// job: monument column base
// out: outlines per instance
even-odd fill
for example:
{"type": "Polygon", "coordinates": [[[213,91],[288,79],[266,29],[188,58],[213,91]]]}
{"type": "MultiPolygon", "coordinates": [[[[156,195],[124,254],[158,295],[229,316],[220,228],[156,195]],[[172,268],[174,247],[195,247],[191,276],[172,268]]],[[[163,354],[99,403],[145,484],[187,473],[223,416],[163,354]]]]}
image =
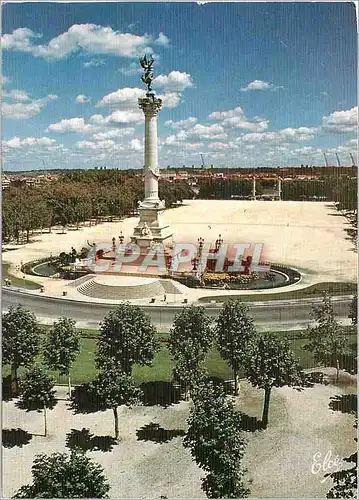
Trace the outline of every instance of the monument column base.
{"type": "Polygon", "coordinates": [[[162,243],[166,240],[170,243],[170,239],[173,235],[169,225],[162,222],[159,214],[162,210],[162,208],[143,208],[139,207],[140,220],[134,229],[133,236],[131,236],[131,242],[136,244],[143,248],[150,248],[153,242],[162,243]]]}

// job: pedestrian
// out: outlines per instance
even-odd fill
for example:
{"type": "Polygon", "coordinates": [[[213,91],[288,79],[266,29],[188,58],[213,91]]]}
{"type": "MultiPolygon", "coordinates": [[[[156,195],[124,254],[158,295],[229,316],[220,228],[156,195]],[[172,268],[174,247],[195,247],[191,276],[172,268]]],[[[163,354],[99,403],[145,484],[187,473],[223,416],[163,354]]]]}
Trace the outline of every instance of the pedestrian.
{"type": "Polygon", "coordinates": [[[164,294],[164,302],[166,302],[166,294],[164,294]]]}

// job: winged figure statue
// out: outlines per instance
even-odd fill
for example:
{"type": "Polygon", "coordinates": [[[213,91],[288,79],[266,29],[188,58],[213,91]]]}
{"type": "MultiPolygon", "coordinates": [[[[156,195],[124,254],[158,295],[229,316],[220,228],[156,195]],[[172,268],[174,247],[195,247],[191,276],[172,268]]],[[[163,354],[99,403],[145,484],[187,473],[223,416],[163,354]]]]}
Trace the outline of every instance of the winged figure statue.
{"type": "Polygon", "coordinates": [[[154,62],[154,57],[153,59],[152,55],[148,57],[145,55],[144,57],[140,59],[140,64],[143,69],[144,69],[144,73],[141,77],[142,82],[146,85],[149,92],[153,90],[151,86],[153,79],[153,73],[152,66],[154,62]]]}

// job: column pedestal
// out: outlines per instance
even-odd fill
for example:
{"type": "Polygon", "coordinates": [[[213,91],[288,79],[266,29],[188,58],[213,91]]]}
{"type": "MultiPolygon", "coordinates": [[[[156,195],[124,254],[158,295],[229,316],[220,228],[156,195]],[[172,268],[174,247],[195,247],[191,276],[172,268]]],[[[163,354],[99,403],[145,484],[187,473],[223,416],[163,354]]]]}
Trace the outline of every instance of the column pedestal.
{"type": "Polygon", "coordinates": [[[172,235],[169,225],[162,223],[160,213],[165,209],[165,203],[159,199],[158,192],[158,182],[160,174],[157,162],[158,161],[157,142],[157,114],[160,110],[162,106],[162,100],[156,97],[151,93],[147,93],[146,97],[139,99],[139,106],[145,114],[145,165],[144,169],[145,179],[145,199],[138,205],[140,219],[130,240],[145,249],[151,247],[153,242],[163,243],[164,241],[169,239],[172,235]]]}

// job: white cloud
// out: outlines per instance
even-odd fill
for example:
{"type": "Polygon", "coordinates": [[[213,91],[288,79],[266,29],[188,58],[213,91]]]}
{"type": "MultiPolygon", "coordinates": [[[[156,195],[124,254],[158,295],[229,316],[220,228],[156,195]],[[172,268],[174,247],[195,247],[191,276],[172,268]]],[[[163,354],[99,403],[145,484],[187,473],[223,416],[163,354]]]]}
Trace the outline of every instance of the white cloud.
{"type": "Polygon", "coordinates": [[[277,132],[249,133],[242,135],[235,140],[243,143],[270,144],[268,145],[297,142],[309,140],[313,140],[316,129],[313,129],[305,127],[300,127],[297,129],[289,128],[281,130],[277,132]]]}
{"type": "Polygon", "coordinates": [[[115,153],[125,150],[123,146],[114,142],[113,140],[108,139],[101,141],[96,142],[88,141],[80,141],[76,142],[75,147],[77,149],[97,155],[101,155],[115,153]]]}
{"type": "Polygon", "coordinates": [[[194,150],[198,149],[203,148],[204,144],[201,142],[193,142],[195,143],[188,142],[183,144],[184,149],[190,150],[194,150]]]}
{"type": "Polygon", "coordinates": [[[144,116],[141,110],[136,111],[126,110],[118,110],[109,115],[106,119],[106,121],[111,124],[119,124],[134,123],[138,123],[144,121],[144,116]]]}
{"type": "Polygon", "coordinates": [[[158,37],[155,41],[156,44],[163,46],[168,46],[169,42],[169,41],[168,37],[161,32],[160,32],[158,37]]]}
{"type": "Polygon", "coordinates": [[[26,102],[31,101],[31,99],[28,93],[23,90],[13,89],[11,90],[2,94],[4,98],[7,98],[13,101],[20,102],[26,102]]]}
{"type": "Polygon", "coordinates": [[[81,94],[77,96],[75,100],[76,103],[83,104],[90,102],[90,98],[87,96],[83,94],[81,94]]]}
{"type": "Polygon", "coordinates": [[[162,88],[166,92],[180,92],[187,88],[193,87],[193,81],[191,75],[187,73],[183,72],[176,71],[172,71],[167,75],[160,75],[156,77],[153,81],[153,86],[156,88],[162,88]]]}
{"type": "Polygon", "coordinates": [[[56,144],[56,140],[46,137],[37,138],[31,137],[21,139],[16,136],[11,139],[2,141],[2,145],[5,152],[9,150],[13,150],[26,147],[31,147],[33,146],[41,148],[45,148],[53,146],[56,144]]]}
{"type": "Polygon", "coordinates": [[[302,141],[311,140],[314,138],[314,134],[317,132],[317,128],[313,127],[300,127],[298,128],[288,128],[280,130],[279,133],[280,136],[289,141],[302,141]]]}
{"type": "Polygon", "coordinates": [[[248,83],[246,87],[242,87],[239,91],[246,92],[253,90],[270,90],[275,91],[275,90],[283,88],[283,86],[275,86],[274,84],[260,80],[255,80],[253,81],[248,83]]]}
{"type": "Polygon", "coordinates": [[[224,127],[236,129],[242,129],[249,130],[255,132],[260,132],[264,131],[268,129],[269,120],[264,119],[252,121],[247,120],[245,117],[233,117],[225,119],[222,123],[224,127]]]}
{"type": "Polygon", "coordinates": [[[322,117],[322,130],[326,132],[337,134],[348,133],[353,132],[357,130],[358,120],[358,107],[356,106],[348,110],[336,111],[327,116],[322,117]]]}
{"type": "Polygon", "coordinates": [[[224,111],[212,112],[209,116],[210,119],[218,120],[222,120],[239,116],[243,116],[244,114],[243,109],[239,106],[232,110],[224,111]]]}
{"type": "Polygon", "coordinates": [[[103,54],[130,57],[136,57],[143,52],[149,50],[148,44],[153,41],[151,37],[146,34],[142,36],[129,33],[122,33],[118,31],[114,31],[111,27],[107,27],[93,24],[74,24],[67,31],[52,39],[47,44],[43,45],[33,43],[43,36],[34,32],[28,28],[20,28],[16,29],[10,34],[6,34],[2,36],[2,48],[6,50],[12,50],[29,53],[36,57],[40,57],[49,60],[60,60],[72,54],[82,52],[89,54],[103,54]]]}
{"type": "MultiPolygon", "coordinates": [[[[140,113],[138,109],[138,99],[144,97],[146,92],[145,89],[133,87],[135,88],[124,87],[126,88],[121,88],[116,91],[106,95],[95,105],[98,107],[102,107],[106,106],[115,109],[127,111],[136,111],[136,117],[140,113]]],[[[181,101],[181,94],[174,92],[167,92],[158,96],[162,101],[163,107],[172,108],[176,107],[181,101]]]]}
{"type": "Polygon", "coordinates": [[[221,121],[221,125],[226,128],[237,129],[244,129],[249,130],[255,132],[262,132],[267,130],[269,122],[267,119],[260,117],[254,117],[252,122],[245,117],[243,109],[239,106],[234,109],[225,111],[212,112],[209,116],[210,119],[219,120],[221,121]]]}
{"type": "Polygon", "coordinates": [[[51,94],[43,98],[38,99],[34,99],[29,96],[26,91],[24,91],[15,89],[3,94],[4,98],[11,101],[9,102],[2,102],[2,115],[4,118],[15,119],[27,119],[40,113],[41,111],[50,101],[58,99],[58,96],[51,94]]]}
{"type": "Polygon", "coordinates": [[[212,142],[208,144],[208,148],[211,150],[216,151],[222,151],[230,149],[237,149],[238,147],[238,145],[233,143],[234,142],[228,142],[224,143],[220,142],[212,142]]]}
{"type": "Polygon", "coordinates": [[[167,138],[160,139],[160,145],[173,146],[179,146],[183,147],[183,141],[187,138],[186,134],[184,139],[183,137],[176,135],[171,135],[169,136],[165,137],[167,138]]]}
{"type": "Polygon", "coordinates": [[[163,107],[172,108],[174,108],[178,106],[181,102],[181,94],[174,92],[168,92],[164,94],[160,94],[158,97],[162,99],[162,103],[163,107]]]}
{"type": "Polygon", "coordinates": [[[104,140],[117,138],[121,138],[125,136],[133,135],[135,132],[135,128],[129,127],[124,127],[126,128],[121,128],[111,129],[107,131],[97,133],[92,136],[92,139],[97,140],[104,140]]]}
{"type": "Polygon", "coordinates": [[[98,67],[106,64],[105,60],[101,59],[91,59],[91,60],[84,62],[83,65],[85,68],[92,67],[98,67]]]}
{"type": "Polygon", "coordinates": [[[126,88],[121,88],[116,91],[106,95],[95,105],[98,107],[105,106],[109,107],[131,109],[136,109],[138,106],[138,98],[145,97],[145,90],[138,88],[132,88],[124,87],[126,88]]]}
{"type": "Polygon", "coordinates": [[[135,138],[131,140],[129,144],[129,149],[133,151],[142,151],[143,149],[143,145],[141,141],[139,139],[135,138]]]}
{"type": "Polygon", "coordinates": [[[100,114],[95,114],[90,117],[90,122],[96,125],[105,126],[105,125],[112,126],[121,124],[134,123],[139,123],[145,120],[142,111],[138,110],[117,110],[106,117],[100,114]]]}
{"type": "Polygon", "coordinates": [[[216,124],[210,125],[206,125],[196,124],[193,128],[188,131],[188,135],[194,137],[198,137],[201,139],[212,139],[223,140],[227,139],[227,135],[224,131],[222,125],[216,124]]]}
{"type": "Polygon", "coordinates": [[[82,117],[75,117],[77,118],[63,119],[59,123],[50,124],[47,131],[59,133],[61,134],[74,132],[77,133],[91,133],[97,130],[95,126],[90,124],[86,124],[82,117]]]}
{"type": "Polygon", "coordinates": [[[176,130],[181,129],[186,129],[190,128],[198,121],[196,117],[189,117],[189,118],[175,122],[171,120],[165,121],[165,125],[170,127],[176,130]]]}
{"type": "Polygon", "coordinates": [[[119,69],[119,72],[125,75],[126,76],[133,76],[139,74],[141,74],[143,70],[141,68],[137,62],[131,62],[128,67],[123,67],[119,69]]]}

